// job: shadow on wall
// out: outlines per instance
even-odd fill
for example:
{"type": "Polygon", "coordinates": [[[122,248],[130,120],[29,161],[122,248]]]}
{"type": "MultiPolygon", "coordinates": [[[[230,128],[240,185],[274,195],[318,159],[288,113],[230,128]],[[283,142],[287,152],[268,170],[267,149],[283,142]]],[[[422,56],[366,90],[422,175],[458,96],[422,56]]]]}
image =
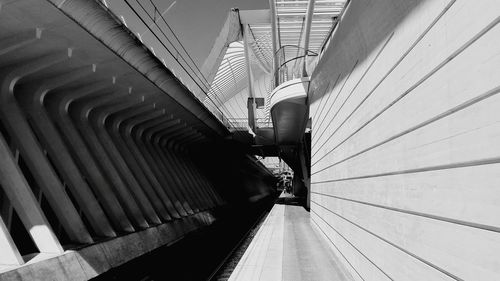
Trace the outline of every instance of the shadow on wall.
{"type": "Polygon", "coordinates": [[[386,40],[392,36],[393,30],[410,16],[413,10],[417,9],[426,0],[403,1],[378,0],[378,2],[386,2],[391,4],[376,5],[379,7],[391,7],[387,9],[357,9],[352,6],[373,6],[372,1],[366,0],[360,1],[351,1],[347,7],[344,15],[336,31],[335,30],[328,46],[321,55],[321,57],[312,75],[309,90],[309,94],[310,104],[313,104],[334,89],[335,84],[344,83],[348,80],[353,70],[358,66],[364,64],[367,59],[383,45],[387,43],[386,40]],[[334,78],[330,75],[336,72],[335,69],[345,69],[351,69],[351,72],[336,73],[334,78]],[[349,42],[362,42],[363,46],[349,46],[349,42]],[[373,33],[372,26],[377,26],[378,33],[373,33]],[[351,13],[354,11],[361,11],[361,13],[355,15],[351,13]],[[344,52],[347,48],[350,52],[344,52]]]}
{"type": "Polygon", "coordinates": [[[500,280],[500,272],[497,264],[500,241],[498,217],[490,215],[498,213],[498,185],[500,122],[500,86],[498,78],[500,71],[499,41],[500,35],[500,1],[486,1],[417,1],[353,1],[320,64],[313,75],[311,92],[320,89],[323,96],[316,96],[312,106],[311,220],[356,279],[399,280],[413,279],[424,280],[500,280]]]}

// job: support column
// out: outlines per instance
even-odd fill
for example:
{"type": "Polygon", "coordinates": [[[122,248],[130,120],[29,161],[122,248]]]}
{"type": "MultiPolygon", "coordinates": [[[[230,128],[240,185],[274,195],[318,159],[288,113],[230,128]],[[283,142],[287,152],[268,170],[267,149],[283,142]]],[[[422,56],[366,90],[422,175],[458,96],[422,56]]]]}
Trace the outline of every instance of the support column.
{"type": "Polygon", "coordinates": [[[170,203],[169,212],[175,218],[179,218],[182,216],[180,212],[184,211],[180,203],[177,198],[167,186],[159,177],[155,167],[151,166],[155,164],[150,161],[147,155],[143,154],[134,141],[134,139],[131,133],[134,127],[139,124],[163,115],[164,114],[161,110],[156,110],[130,120],[125,120],[121,123],[116,125],[119,134],[121,138],[132,153],[140,166],[149,180],[156,188],[164,193],[170,203]]]}
{"type": "Polygon", "coordinates": [[[164,167],[161,167],[159,163],[157,158],[153,156],[148,148],[142,139],[143,134],[144,130],[152,126],[156,123],[161,123],[165,122],[169,120],[175,123],[180,122],[176,118],[174,121],[173,116],[163,116],[165,115],[152,119],[136,126],[132,129],[130,129],[130,135],[134,141],[134,145],[139,149],[153,171],[162,184],[169,197],[174,199],[174,204],[178,211],[181,216],[187,216],[188,214],[192,214],[192,212],[188,205],[185,204],[185,200],[180,194],[177,189],[177,187],[165,173],[164,167]]]}
{"type": "Polygon", "coordinates": [[[37,134],[44,146],[56,167],[64,179],[83,212],[84,212],[95,233],[99,236],[110,237],[115,237],[116,235],[97,200],[86,183],[57,130],[48,116],[43,106],[43,102],[45,97],[52,89],[57,88],[74,81],[79,80],[91,73],[90,67],[74,71],[47,80],[41,83],[31,83],[28,85],[21,85],[15,95],[24,108],[26,113],[30,116],[37,134]]]}
{"type": "Polygon", "coordinates": [[[193,199],[189,193],[185,190],[185,186],[179,179],[176,171],[177,167],[170,165],[164,161],[163,156],[153,145],[152,140],[152,135],[159,131],[164,130],[168,128],[176,128],[178,129],[186,126],[184,124],[180,124],[180,120],[177,119],[177,122],[173,123],[160,122],[154,125],[143,131],[143,135],[141,138],[146,149],[149,150],[150,154],[155,160],[164,174],[167,179],[170,180],[170,184],[175,191],[176,189],[178,196],[182,199],[184,207],[188,213],[192,214],[200,211],[195,207],[193,205],[193,199]]]}
{"type": "MultiPolygon", "coordinates": [[[[43,213],[32,191],[14,160],[10,149],[0,133],[0,183],[6,195],[19,216],[20,219],[32,238],[39,251],[46,253],[61,253],[64,251],[43,213]]],[[[12,249],[13,245],[6,237],[8,247],[1,246],[0,256],[2,256],[2,260],[9,262],[21,264],[25,262],[18,255],[17,249],[12,249]]]]}
{"type": "Polygon", "coordinates": [[[310,33],[312,24],[312,20],[314,13],[315,0],[309,0],[307,8],[306,20],[305,24],[304,41],[303,39],[304,44],[303,46],[304,54],[304,58],[302,68],[302,77],[308,77],[306,66],[307,68],[307,64],[308,52],[310,37],[310,33]]]}
{"type": "Polygon", "coordinates": [[[249,125],[253,132],[256,133],[256,123],[255,119],[256,109],[256,105],[254,93],[253,86],[254,79],[251,67],[249,45],[248,39],[249,35],[249,26],[245,23],[243,33],[243,39],[245,59],[248,81],[248,95],[251,100],[250,104],[247,103],[248,111],[248,119],[249,125]]]}
{"type": "Polygon", "coordinates": [[[205,208],[209,209],[214,207],[216,204],[212,199],[209,193],[201,182],[197,175],[192,171],[193,168],[187,165],[186,158],[182,155],[180,150],[178,144],[187,142],[193,139],[203,138],[205,136],[200,136],[198,132],[196,136],[187,136],[181,139],[176,140],[171,142],[170,145],[167,141],[167,145],[163,146],[163,151],[169,152],[169,150],[176,153],[172,153],[173,158],[180,164],[184,172],[186,178],[190,180],[192,185],[204,200],[205,208]],[[171,149],[168,148],[171,147],[171,149]]]}
{"type": "Polygon", "coordinates": [[[111,160],[107,154],[106,150],[102,145],[93,129],[91,128],[87,118],[95,103],[96,104],[112,101],[125,95],[119,90],[111,94],[106,95],[97,99],[92,99],[91,104],[81,102],[74,107],[76,108],[70,108],[70,113],[76,122],[74,123],[79,129],[93,154],[115,187],[119,198],[125,208],[127,214],[139,228],[148,228],[149,224],[147,223],[145,215],[148,214],[146,207],[145,207],[147,203],[143,201],[145,197],[140,191],[131,189],[122,178],[111,160]]]}
{"type": "Polygon", "coordinates": [[[68,109],[73,100],[88,96],[99,96],[107,94],[112,91],[110,82],[95,82],[90,85],[71,91],[62,91],[57,94],[50,94],[45,99],[45,104],[52,119],[63,133],[62,135],[65,139],[67,143],[72,144],[70,147],[81,170],[89,181],[95,192],[103,202],[103,205],[115,229],[125,232],[134,232],[135,230],[125,212],[124,207],[119,201],[113,187],[107,179],[104,173],[100,168],[86,144],[70,118],[68,113],[68,109]]]}
{"type": "MultiPolygon", "coordinates": [[[[193,172],[197,177],[200,184],[204,186],[206,190],[208,190],[209,194],[211,194],[215,201],[216,206],[217,205],[221,205],[225,203],[224,202],[220,196],[214,189],[213,187],[205,176],[199,171],[197,166],[196,166],[188,155],[184,155],[187,153],[183,151],[186,164],[190,167],[193,172]]],[[[188,143],[185,145],[187,146],[190,144],[188,143]]]]}
{"type": "Polygon", "coordinates": [[[311,193],[310,178],[307,167],[307,162],[305,158],[305,153],[302,148],[300,148],[298,154],[299,152],[299,157],[300,165],[302,172],[302,176],[305,188],[307,189],[306,200],[306,207],[309,211],[310,207],[310,197],[311,193]]]}
{"type": "Polygon", "coordinates": [[[279,83],[279,76],[278,71],[277,71],[279,67],[278,63],[279,63],[276,57],[278,49],[280,48],[278,41],[278,36],[279,36],[277,28],[277,20],[276,5],[275,0],[269,0],[270,11],[271,17],[271,29],[272,43],[273,65],[273,72],[274,84],[272,88],[278,87],[279,83]]]}
{"type": "Polygon", "coordinates": [[[66,54],[62,55],[57,55],[45,56],[32,61],[15,69],[4,69],[4,72],[0,74],[1,84],[1,91],[0,112],[1,120],[17,145],[28,167],[39,184],[61,224],[71,240],[78,243],[92,243],[93,240],[84,225],[82,220],[65,191],[62,184],[46,158],[27,121],[19,107],[14,97],[14,88],[18,81],[22,78],[64,61],[68,58],[66,54]]]}
{"type": "Polygon", "coordinates": [[[215,198],[216,204],[220,205],[224,204],[224,201],[211,185],[207,178],[202,174],[192,160],[191,156],[187,155],[188,153],[188,148],[192,145],[200,145],[205,139],[204,137],[199,139],[194,139],[184,142],[181,150],[183,154],[185,161],[185,162],[197,176],[201,185],[205,186],[205,187],[209,192],[215,198]]]}
{"type": "Polygon", "coordinates": [[[174,145],[174,140],[182,143],[197,136],[199,133],[192,131],[178,136],[178,137],[166,135],[159,136],[156,142],[159,149],[163,151],[164,154],[169,161],[177,164],[182,174],[185,179],[190,185],[192,189],[197,195],[201,200],[201,204],[202,208],[207,209],[213,207],[213,203],[210,199],[208,195],[204,192],[203,187],[196,180],[195,176],[191,173],[189,168],[185,164],[183,160],[178,156],[179,152],[174,145]],[[158,144],[160,138],[165,138],[164,142],[160,145],[158,144]]]}
{"type": "Polygon", "coordinates": [[[14,243],[6,226],[2,218],[0,216],[0,249],[3,249],[0,253],[0,265],[20,265],[24,263],[23,259],[14,243]]]}
{"type": "Polygon", "coordinates": [[[132,189],[140,191],[144,194],[144,200],[151,206],[148,217],[150,217],[151,222],[155,224],[159,224],[162,222],[158,216],[169,217],[162,203],[160,202],[159,197],[148,182],[145,177],[139,177],[143,175],[137,170],[129,166],[125,158],[126,156],[121,154],[118,149],[119,144],[114,142],[105,127],[105,124],[109,116],[117,111],[129,108],[133,105],[141,104],[143,103],[142,98],[136,97],[129,97],[121,100],[121,103],[100,107],[92,110],[89,116],[90,123],[94,125],[93,126],[97,135],[100,139],[102,144],[105,148],[111,159],[113,159],[116,166],[132,189]]]}
{"type": "Polygon", "coordinates": [[[194,186],[196,186],[199,191],[206,200],[207,208],[213,208],[217,206],[217,203],[215,199],[213,194],[206,184],[201,179],[199,175],[196,170],[196,167],[191,166],[188,162],[189,160],[187,156],[181,150],[178,143],[187,143],[193,140],[199,140],[205,138],[205,137],[201,135],[188,139],[180,140],[177,142],[172,143],[172,150],[177,152],[174,155],[177,160],[184,168],[186,172],[188,177],[193,181],[194,186]]]}
{"type": "Polygon", "coordinates": [[[134,107],[130,107],[109,117],[104,124],[106,126],[110,136],[119,152],[142,186],[147,186],[150,200],[155,203],[155,208],[164,221],[168,221],[172,219],[169,213],[173,208],[172,204],[161,187],[156,187],[153,182],[150,181],[139,165],[133,154],[119,135],[119,126],[123,119],[124,118],[131,117],[137,114],[137,112],[142,112],[145,110],[149,110],[153,108],[152,104],[148,104],[134,107]],[[153,196],[156,198],[151,198],[153,196]]]}
{"type": "Polygon", "coordinates": [[[182,130],[174,131],[170,130],[170,132],[163,131],[158,134],[153,142],[158,152],[162,155],[165,162],[171,166],[176,168],[176,175],[178,179],[182,182],[184,187],[194,200],[194,204],[196,204],[200,210],[204,210],[206,207],[203,198],[199,192],[198,188],[192,183],[192,178],[188,176],[182,164],[174,157],[175,152],[168,149],[167,150],[163,149],[159,144],[159,139],[163,136],[167,135],[169,137],[173,139],[188,134],[190,134],[189,130],[182,130]]]}
{"type": "MultiPolygon", "coordinates": [[[[188,168],[194,179],[196,179],[198,183],[209,196],[212,200],[214,205],[218,205],[222,204],[222,201],[219,201],[218,195],[215,192],[212,187],[208,182],[206,178],[203,177],[188,155],[186,155],[186,151],[183,150],[179,152],[179,156],[183,161],[184,165],[188,168]]],[[[186,146],[182,146],[184,148],[192,143],[198,143],[206,137],[202,135],[201,137],[189,140],[182,143],[186,146]]]]}
{"type": "MultiPolygon", "coordinates": [[[[93,107],[92,103],[89,103],[84,107],[90,109],[84,115],[80,115],[88,125],[92,128],[100,143],[105,150],[110,160],[133,195],[149,223],[154,225],[162,223],[155,210],[154,204],[148,194],[147,186],[141,186],[125,162],[121,154],[117,151],[116,147],[106,131],[104,125],[105,120],[108,115],[107,110],[111,107],[123,105],[121,104],[104,105],[99,107],[93,107]]],[[[95,100],[94,105],[100,104],[100,101],[95,100]]],[[[137,103],[141,100],[134,98],[137,103]]],[[[153,197],[157,201],[157,196],[155,195],[153,197]]],[[[84,113],[86,109],[81,112],[84,113]]]]}

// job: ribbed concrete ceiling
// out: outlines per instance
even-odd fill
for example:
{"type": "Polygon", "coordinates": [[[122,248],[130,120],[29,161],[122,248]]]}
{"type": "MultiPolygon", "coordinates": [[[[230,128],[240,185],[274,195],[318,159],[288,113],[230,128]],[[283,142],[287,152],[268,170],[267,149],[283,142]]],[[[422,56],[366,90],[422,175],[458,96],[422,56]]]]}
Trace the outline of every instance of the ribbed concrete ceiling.
{"type": "Polygon", "coordinates": [[[190,139],[194,142],[204,141],[229,134],[227,130],[168,70],[148,49],[101,5],[95,1],[54,1],[21,0],[4,2],[0,11],[0,65],[3,75],[18,75],[14,91],[16,102],[22,107],[26,103],[35,102],[34,98],[46,106],[48,100],[53,103],[59,102],[73,113],[74,117],[88,118],[94,113],[99,115],[103,123],[108,117],[124,116],[124,121],[155,112],[159,112],[170,119],[178,119],[184,126],[178,129],[188,135],[182,135],[177,138],[185,142],[190,139]],[[46,88],[43,93],[36,96],[34,89],[41,87],[46,88]],[[145,112],[137,112],[137,108],[142,108],[145,112]],[[136,111],[135,115],[128,114],[136,111]]]}

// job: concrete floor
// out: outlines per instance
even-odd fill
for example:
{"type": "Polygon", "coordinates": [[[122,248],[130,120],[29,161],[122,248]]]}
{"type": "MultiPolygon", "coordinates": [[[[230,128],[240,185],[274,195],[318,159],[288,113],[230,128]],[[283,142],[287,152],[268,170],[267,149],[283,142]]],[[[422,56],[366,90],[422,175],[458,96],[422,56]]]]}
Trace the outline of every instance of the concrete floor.
{"type": "Polygon", "coordinates": [[[290,204],[279,203],[275,205],[231,275],[229,281],[262,280],[276,281],[281,280],[291,281],[296,280],[353,280],[322,238],[318,235],[311,225],[308,212],[301,205],[295,205],[289,195],[281,194],[279,202],[286,202],[290,204]]]}

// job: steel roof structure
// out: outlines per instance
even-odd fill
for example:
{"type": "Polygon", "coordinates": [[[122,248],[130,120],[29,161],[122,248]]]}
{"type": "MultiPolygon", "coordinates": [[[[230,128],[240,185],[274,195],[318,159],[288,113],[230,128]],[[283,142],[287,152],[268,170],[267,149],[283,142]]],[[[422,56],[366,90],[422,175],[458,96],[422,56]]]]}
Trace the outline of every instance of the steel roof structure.
{"type": "MultiPolygon", "coordinates": [[[[273,32],[272,17],[276,20],[275,34],[277,50],[283,48],[281,61],[298,56],[304,51],[300,47],[304,45],[305,27],[309,1],[282,0],[278,1],[271,0],[270,4],[275,9],[265,10],[245,10],[239,11],[239,20],[243,28],[249,31],[245,38],[251,52],[249,58],[254,70],[257,66],[261,70],[260,75],[273,75],[273,61],[275,54],[273,48],[273,32]],[[286,46],[294,46],[289,48],[286,46]]],[[[244,41],[236,41],[228,45],[226,52],[221,61],[210,87],[208,97],[203,101],[208,108],[215,106],[209,99],[216,100],[222,104],[248,86],[248,76],[244,53],[244,41]]],[[[329,36],[346,4],[347,0],[314,0],[309,38],[308,50],[318,54],[329,36]]],[[[268,109],[268,99],[266,99],[266,108],[268,109]]],[[[227,116],[232,116],[229,111],[227,116]]],[[[269,116],[268,111],[265,116],[269,116]]]]}

